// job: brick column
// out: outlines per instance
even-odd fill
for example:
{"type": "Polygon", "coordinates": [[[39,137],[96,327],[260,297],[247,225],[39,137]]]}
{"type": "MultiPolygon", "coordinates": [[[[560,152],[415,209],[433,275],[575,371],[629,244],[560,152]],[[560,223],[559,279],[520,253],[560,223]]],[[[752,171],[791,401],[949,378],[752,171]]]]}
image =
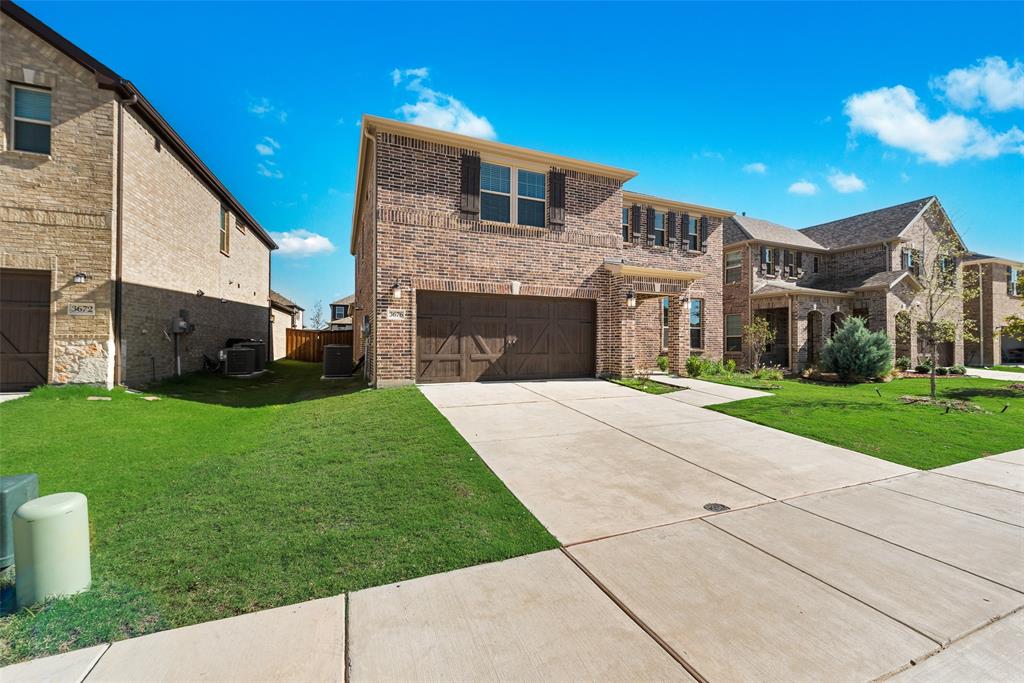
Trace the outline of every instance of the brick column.
{"type": "Polygon", "coordinates": [[[686,361],[690,354],[689,325],[689,300],[681,295],[670,296],[669,303],[668,347],[669,371],[678,375],[684,374],[686,361]]]}

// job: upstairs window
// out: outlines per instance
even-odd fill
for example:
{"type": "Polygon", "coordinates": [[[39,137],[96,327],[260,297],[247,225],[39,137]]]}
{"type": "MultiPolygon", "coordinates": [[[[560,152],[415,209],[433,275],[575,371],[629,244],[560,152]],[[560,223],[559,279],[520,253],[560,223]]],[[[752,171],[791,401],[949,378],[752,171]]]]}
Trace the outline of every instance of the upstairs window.
{"type": "Polygon", "coordinates": [[[907,248],[902,251],[903,269],[911,272],[916,276],[920,276],[920,253],[917,249],[907,248]]]}
{"type": "Polygon", "coordinates": [[[776,265],[775,250],[771,248],[762,248],[762,268],[765,274],[770,275],[776,275],[776,265]]]}
{"type": "Polygon", "coordinates": [[[700,249],[699,232],[699,218],[690,216],[688,220],[687,231],[687,240],[688,238],[687,248],[691,251],[697,251],[700,249]]]}
{"type": "Polygon", "coordinates": [[[1007,294],[1010,296],[1020,296],[1024,295],[1024,280],[1021,280],[1021,270],[1010,266],[1006,266],[1007,294]]]}
{"type": "Polygon", "coordinates": [[[630,242],[630,209],[625,207],[622,210],[622,236],[623,242],[630,242]]]}
{"type": "Polygon", "coordinates": [[[654,246],[665,246],[666,224],[666,213],[659,211],[655,211],[654,236],[654,246]]]}
{"type": "Polygon", "coordinates": [[[481,197],[481,219],[491,221],[540,227],[546,227],[546,175],[542,173],[495,164],[483,162],[480,169],[481,197]]]}
{"type": "Polygon", "coordinates": [[[813,273],[819,273],[819,257],[814,255],[813,260],[813,273]]]}
{"type": "Polygon", "coordinates": [[[14,103],[12,117],[12,149],[22,151],[49,155],[51,151],[51,130],[52,126],[51,105],[51,95],[49,91],[21,86],[13,86],[12,94],[14,103]]]}
{"type": "Polygon", "coordinates": [[[703,299],[690,299],[690,349],[703,349],[703,299]]]}
{"type": "Polygon", "coordinates": [[[222,205],[220,209],[220,229],[219,242],[220,250],[223,254],[228,255],[230,248],[230,237],[229,214],[222,205]]]}
{"type": "Polygon", "coordinates": [[[742,274],[742,251],[733,251],[725,254],[725,283],[731,283],[740,282],[742,274]]]}

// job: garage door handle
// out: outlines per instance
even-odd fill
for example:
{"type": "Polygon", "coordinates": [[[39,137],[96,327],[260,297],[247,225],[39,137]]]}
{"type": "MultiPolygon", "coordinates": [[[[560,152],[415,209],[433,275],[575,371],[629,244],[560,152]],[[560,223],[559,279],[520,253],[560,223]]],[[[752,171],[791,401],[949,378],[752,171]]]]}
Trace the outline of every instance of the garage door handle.
{"type": "Polygon", "coordinates": [[[506,343],[509,345],[515,344],[518,341],[518,337],[509,335],[511,336],[506,336],[506,343]]]}

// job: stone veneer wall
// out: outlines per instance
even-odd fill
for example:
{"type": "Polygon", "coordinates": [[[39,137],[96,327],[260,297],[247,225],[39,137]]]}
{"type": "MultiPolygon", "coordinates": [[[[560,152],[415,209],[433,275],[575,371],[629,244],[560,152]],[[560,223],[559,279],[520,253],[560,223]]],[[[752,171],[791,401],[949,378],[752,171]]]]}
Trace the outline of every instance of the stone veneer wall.
{"type": "Polygon", "coordinates": [[[111,318],[112,210],[114,163],[115,107],[111,93],[96,88],[93,75],[2,13],[0,18],[0,189],[0,267],[47,271],[52,279],[48,381],[52,383],[89,383],[110,385],[114,376],[111,318]],[[11,83],[32,85],[49,89],[52,97],[51,155],[40,155],[11,150],[11,83]],[[95,316],[68,316],[68,303],[95,303],[95,316]],[[79,271],[89,275],[85,284],[74,284],[73,277],[79,271]]]}

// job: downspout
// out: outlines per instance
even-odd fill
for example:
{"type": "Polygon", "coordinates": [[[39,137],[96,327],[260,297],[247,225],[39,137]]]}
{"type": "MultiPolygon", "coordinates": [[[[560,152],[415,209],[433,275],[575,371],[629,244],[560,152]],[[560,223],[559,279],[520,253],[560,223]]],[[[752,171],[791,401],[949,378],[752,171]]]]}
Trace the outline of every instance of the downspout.
{"type": "Polygon", "coordinates": [[[794,370],[793,363],[793,337],[792,333],[793,329],[792,320],[792,294],[787,297],[787,360],[788,366],[791,372],[794,370]]]}
{"type": "Polygon", "coordinates": [[[122,351],[123,329],[123,191],[124,169],[124,108],[137,104],[138,96],[133,93],[128,99],[118,99],[118,113],[117,120],[118,134],[116,167],[117,185],[116,189],[115,278],[113,316],[114,356],[114,373],[113,382],[116,386],[122,383],[122,371],[123,355],[122,351]]]}

